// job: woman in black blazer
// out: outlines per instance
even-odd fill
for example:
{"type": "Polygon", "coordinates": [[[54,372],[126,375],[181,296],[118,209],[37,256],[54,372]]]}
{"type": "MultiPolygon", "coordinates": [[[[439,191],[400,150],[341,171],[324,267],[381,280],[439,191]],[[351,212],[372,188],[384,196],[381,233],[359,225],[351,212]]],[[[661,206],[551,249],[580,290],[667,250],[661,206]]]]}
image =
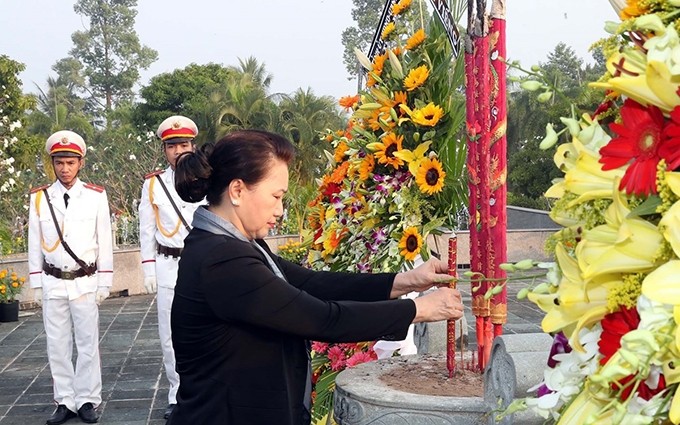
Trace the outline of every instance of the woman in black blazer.
{"type": "Polygon", "coordinates": [[[310,423],[311,383],[308,340],[347,342],[381,339],[404,339],[410,323],[460,318],[464,311],[458,290],[442,288],[412,300],[395,298],[413,291],[424,291],[447,279],[445,263],[432,259],[416,269],[402,273],[367,274],[315,272],[293,264],[273,254],[262,240],[283,214],[282,199],[288,187],[288,166],[294,154],[293,144],[280,136],[262,131],[247,130],[231,133],[216,144],[182,156],[177,163],[176,186],[181,197],[189,202],[206,197],[209,205],[196,210],[192,230],[185,240],[171,314],[172,337],[180,383],[178,402],[169,421],[170,425],[306,425],[310,423]]]}

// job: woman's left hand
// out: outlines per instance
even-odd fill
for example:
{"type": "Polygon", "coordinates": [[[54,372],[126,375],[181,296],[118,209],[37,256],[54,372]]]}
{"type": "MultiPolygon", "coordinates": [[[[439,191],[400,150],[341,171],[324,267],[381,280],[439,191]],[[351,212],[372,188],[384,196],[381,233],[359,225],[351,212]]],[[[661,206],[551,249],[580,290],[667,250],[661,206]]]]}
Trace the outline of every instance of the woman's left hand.
{"type": "Polygon", "coordinates": [[[414,269],[404,272],[398,273],[395,278],[391,293],[391,298],[396,298],[410,292],[423,292],[434,286],[448,285],[452,278],[448,273],[448,266],[446,262],[432,257],[427,261],[414,269]]]}

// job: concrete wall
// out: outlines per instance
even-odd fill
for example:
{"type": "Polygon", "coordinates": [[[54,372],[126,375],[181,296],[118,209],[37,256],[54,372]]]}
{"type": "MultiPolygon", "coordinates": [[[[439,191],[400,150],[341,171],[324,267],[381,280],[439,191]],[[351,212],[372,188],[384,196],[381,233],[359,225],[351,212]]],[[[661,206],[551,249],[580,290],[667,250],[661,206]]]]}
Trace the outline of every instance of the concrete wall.
{"type": "MultiPolygon", "coordinates": [[[[529,258],[539,261],[553,261],[554,259],[546,253],[544,248],[546,240],[555,233],[555,229],[537,229],[535,230],[507,230],[506,235],[506,245],[508,262],[514,262],[529,258]]],[[[469,265],[470,261],[470,236],[468,230],[456,232],[457,242],[457,257],[459,265],[469,265]]],[[[429,235],[427,242],[433,251],[445,253],[441,258],[448,261],[448,240],[451,236],[450,232],[436,236],[429,235]]]]}
{"type": "MultiPolygon", "coordinates": [[[[111,291],[112,295],[138,295],[144,293],[143,282],[143,274],[141,266],[141,260],[139,247],[120,247],[114,250],[114,264],[113,285],[111,291]]],[[[25,309],[37,307],[33,301],[33,290],[29,288],[28,281],[28,266],[26,254],[19,254],[5,257],[0,257],[0,269],[8,268],[13,270],[20,276],[27,277],[27,282],[24,289],[19,297],[21,308],[25,309]]],[[[282,245],[291,240],[299,240],[298,235],[284,235],[266,238],[267,243],[274,253],[278,252],[278,246],[282,245]]]]}

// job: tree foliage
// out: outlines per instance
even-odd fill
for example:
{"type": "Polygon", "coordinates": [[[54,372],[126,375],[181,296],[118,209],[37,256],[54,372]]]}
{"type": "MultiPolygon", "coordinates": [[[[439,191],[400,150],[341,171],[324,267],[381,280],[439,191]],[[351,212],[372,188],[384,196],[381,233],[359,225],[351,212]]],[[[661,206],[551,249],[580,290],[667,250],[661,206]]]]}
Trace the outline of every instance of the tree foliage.
{"type": "MultiPolygon", "coordinates": [[[[550,187],[552,179],[558,177],[560,173],[554,166],[553,159],[554,149],[542,152],[538,147],[546,132],[546,124],[558,125],[561,117],[579,116],[583,112],[595,110],[600,99],[596,90],[588,87],[587,83],[596,80],[602,73],[604,66],[604,58],[600,50],[594,53],[595,63],[585,65],[582,59],[577,57],[573,49],[563,43],[559,43],[552,52],[548,54],[546,62],[533,66],[531,71],[524,70],[518,63],[511,64],[511,70],[518,69],[524,72],[524,76],[511,78],[508,90],[508,128],[507,135],[508,157],[508,191],[514,200],[519,200],[526,205],[534,203],[547,209],[548,205],[541,195],[550,187]],[[529,80],[539,81],[543,84],[541,96],[535,92],[521,89],[520,84],[529,80]]],[[[569,137],[567,132],[560,137],[569,137]]]]}
{"type": "Polygon", "coordinates": [[[134,28],[137,0],[78,0],[74,7],[76,13],[89,19],[89,27],[82,31],[73,32],[72,39],[74,46],[70,54],[84,65],[84,74],[94,97],[103,100],[102,105],[108,113],[116,103],[133,98],[133,86],[140,80],[140,69],[147,69],[157,58],[157,52],[141,44],[134,28]]]}
{"type": "MultiPolygon", "coordinates": [[[[341,39],[344,47],[343,56],[343,62],[348,73],[352,77],[356,77],[362,72],[353,49],[357,48],[363,52],[367,52],[374,36],[385,4],[385,0],[351,0],[354,6],[351,13],[356,25],[346,28],[342,33],[341,39]]],[[[409,31],[422,27],[428,22],[430,17],[425,4],[423,0],[414,0],[413,5],[406,13],[403,20],[399,24],[407,26],[409,31]]]]}
{"type": "MultiPolygon", "coordinates": [[[[178,114],[188,116],[195,120],[198,118],[200,105],[208,101],[211,94],[220,90],[220,89],[235,71],[220,64],[210,63],[205,65],[192,64],[180,69],[154,76],[145,87],[141,89],[140,95],[143,101],[136,105],[133,115],[133,121],[138,126],[149,129],[155,129],[163,120],[169,116],[178,114]]],[[[199,137],[204,131],[205,123],[197,123],[199,127],[199,137]]]]}
{"type": "Polygon", "coordinates": [[[36,154],[41,148],[41,142],[37,137],[29,135],[26,130],[25,112],[35,107],[35,98],[23,95],[19,73],[24,70],[24,65],[4,55],[0,55],[0,212],[0,254],[5,254],[20,250],[25,246],[24,225],[23,217],[28,203],[27,189],[40,177],[40,171],[34,160],[36,154]]]}

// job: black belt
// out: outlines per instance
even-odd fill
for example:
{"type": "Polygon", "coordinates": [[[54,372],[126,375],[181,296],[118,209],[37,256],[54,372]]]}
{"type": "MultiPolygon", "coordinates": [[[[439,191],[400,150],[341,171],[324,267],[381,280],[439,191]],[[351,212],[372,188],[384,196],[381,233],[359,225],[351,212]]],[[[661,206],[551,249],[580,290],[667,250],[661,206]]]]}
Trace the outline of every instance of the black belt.
{"type": "Polygon", "coordinates": [[[43,266],[43,271],[47,274],[52,276],[58,279],[71,280],[81,277],[93,275],[96,271],[96,265],[94,264],[89,265],[87,269],[80,268],[70,271],[65,271],[55,267],[51,265],[44,261],[43,266]]]}
{"type": "Polygon", "coordinates": [[[169,247],[158,244],[157,245],[157,253],[163,255],[167,257],[179,258],[181,255],[183,249],[181,248],[177,248],[169,247]]]}

